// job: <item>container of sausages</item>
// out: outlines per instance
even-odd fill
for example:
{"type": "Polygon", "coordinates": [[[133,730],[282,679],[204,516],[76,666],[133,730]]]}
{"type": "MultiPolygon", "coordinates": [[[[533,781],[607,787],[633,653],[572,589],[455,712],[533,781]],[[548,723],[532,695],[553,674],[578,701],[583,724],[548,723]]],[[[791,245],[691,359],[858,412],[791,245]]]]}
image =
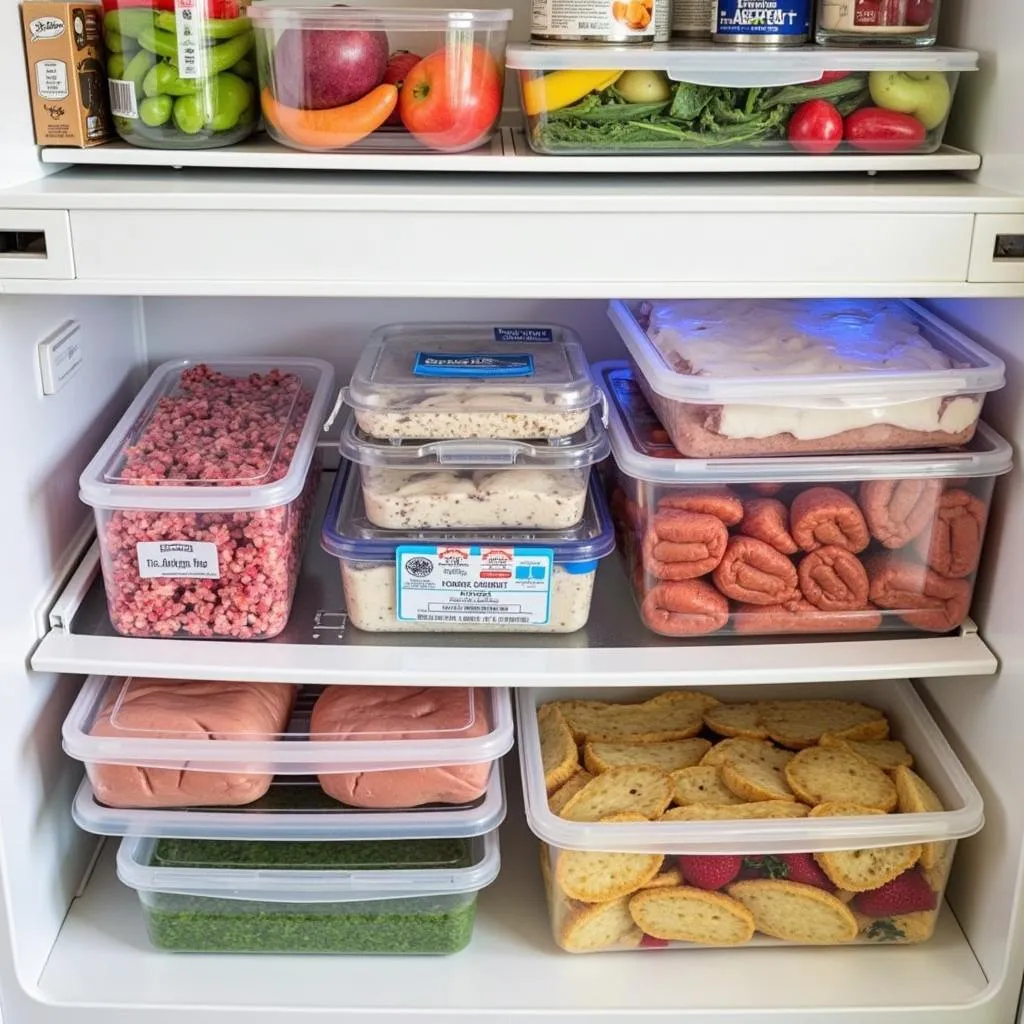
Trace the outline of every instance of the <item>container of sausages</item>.
{"type": "Polygon", "coordinates": [[[677,638],[742,635],[870,633],[876,631],[946,633],[960,628],[969,615],[996,479],[1012,470],[1011,446],[982,422],[964,447],[938,451],[704,459],[682,457],[652,410],[627,362],[604,362],[594,368],[608,401],[612,458],[603,470],[615,528],[643,622],[656,634],[677,638]]]}

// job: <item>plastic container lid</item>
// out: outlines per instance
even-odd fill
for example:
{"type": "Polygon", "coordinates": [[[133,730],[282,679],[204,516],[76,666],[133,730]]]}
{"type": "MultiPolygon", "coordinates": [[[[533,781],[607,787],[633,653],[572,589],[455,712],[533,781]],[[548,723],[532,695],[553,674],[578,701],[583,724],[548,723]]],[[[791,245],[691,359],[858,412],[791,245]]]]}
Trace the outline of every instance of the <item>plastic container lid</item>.
{"type": "Polygon", "coordinates": [[[348,561],[377,563],[396,562],[398,547],[406,545],[434,545],[450,543],[465,547],[496,545],[521,549],[540,547],[553,551],[553,562],[572,574],[595,571],[596,561],[614,551],[614,532],[604,495],[592,475],[584,515],[579,524],[567,530],[545,531],[536,529],[489,531],[461,529],[427,530],[404,532],[373,527],[366,518],[359,479],[351,472],[351,464],[345,464],[337,475],[325,514],[321,534],[321,546],[331,555],[348,561]]]}
{"type": "Polygon", "coordinates": [[[125,837],[117,854],[117,875],[124,884],[136,890],[221,899],[308,903],[343,903],[477,892],[494,881],[501,866],[497,831],[471,839],[422,839],[379,842],[258,843],[125,837]]]}
{"type": "Polygon", "coordinates": [[[974,51],[940,47],[875,49],[833,48],[812,45],[781,50],[719,47],[697,42],[674,42],[668,45],[589,48],[518,44],[507,47],[506,60],[508,69],[544,72],[563,70],[615,69],[665,71],[672,80],[715,87],[772,87],[816,82],[826,71],[927,71],[964,72],[978,70],[979,54],[974,51]]]}
{"type": "Polygon", "coordinates": [[[841,482],[877,479],[940,478],[983,478],[1004,475],[1012,469],[1012,446],[981,421],[970,444],[958,449],[821,456],[788,456],[700,459],[684,457],[672,445],[636,382],[633,369],[622,360],[597,363],[593,369],[608,400],[610,437],[615,464],[628,476],[645,482],[670,485],[769,482],[841,482]]]}
{"type": "MultiPolygon", "coordinates": [[[[598,696],[606,702],[643,700],[653,693],[604,689],[586,694],[578,689],[517,689],[517,702],[520,756],[527,820],[533,832],[544,841],[561,849],[688,854],[760,854],[835,851],[958,839],[977,833],[984,824],[983,799],[909,680],[881,680],[850,683],[832,683],[810,691],[806,685],[771,686],[771,699],[835,698],[859,701],[882,710],[893,724],[893,737],[902,740],[915,758],[915,769],[936,793],[946,811],[925,813],[894,813],[881,816],[705,821],[664,821],[633,823],[575,822],[558,817],[549,810],[535,709],[550,700],[598,696]]],[[[765,699],[765,686],[737,686],[701,688],[724,701],[739,702],[765,699]]]]}
{"type": "Polygon", "coordinates": [[[930,397],[980,394],[1000,389],[1006,381],[1003,362],[917,304],[909,301],[843,300],[768,300],[773,308],[783,310],[795,319],[803,315],[814,315],[807,332],[828,333],[836,345],[856,349],[871,333],[880,316],[915,328],[933,346],[956,364],[950,369],[888,370],[881,366],[855,372],[772,375],[762,372],[718,374],[707,372],[681,373],[671,366],[639,321],[646,318],[691,316],[694,335],[721,321],[713,303],[693,299],[661,304],[613,302],[609,305],[609,316],[653,391],[666,399],[696,404],[793,405],[800,408],[833,409],[889,406],[930,397]]]}
{"type": "Polygon", "coordinates": [[[346,807],[329,797],[312,778],[280,777],[263,798],[251,804],[234,808],[122,809],[108,807],[97,800],[88,778],[82,780],[72,807],[73,820],[84,830],[98,835],[196,839],[301,841],[312,840],[379,840],[433,838],[467,838],[482,835],[499,827],[506,815],[506,799],[501,764],[495,764],[484,797],[468,806],[431,805],[402,811],[368,810],[346,807]]]}
{"type": "Polygon", "coordinates": [[[454,323],[450,324],[399,324],[377,328],[360,357],[344,398],[355,409],[371,412],[394,412],[429,402],[429,408],[415,410],[425,412],[467,412],[459,394],[471,387],[474,401],[471,414],[518,412],[571,413],[589,409],[600,401],[578,336],[568,328],[544,324],[511,325],[454,323]],[[522,395],[544,402],[543,409],[523,410],[522,395]],[[453,401],[446,405],[446,397],[454,395],[453,401]]]}
{"type": "MultiPolygon", "coordinates": [[[[236,510],[269,508],[290,503],[300,494],[332,396],[334,373],[331,365],[319,359],[256,357],[241,360],[173,360],[158,366],[80,477],[80,498],[88,505],[108,509],[236,510]],[[158,411],[161,400],[182,395],[181,377],[186,371],[199,367],[243,381],[255,374],[265,375],[275,370],[297,376],[309,397],[308,411],[303,413],[299,390],[281,389],[268,414],[265,391],[260,393],[261,434],[259,450],[249,452],[247,475],[216,480],[182,478],[173,484],[163,477],[144,485],[124,475],[128,448],[137,444],[158,411]],[[287,436],[302,422],[301,430],[286,472],[281,473],[276,456],[287,436]],[[266,425],[271,415],[272,428],[266,425]]],[[[232,402],[232,410],[245,410],[245,399],[232,402]]],[[[163,451],[173,451],[177,434],[163,451]]]]}
{"type": "Polygon", "coordinates": [[[268,29],[299,27],[303,29],[337,29],[379,31],[430,31],[443,32],[449,29],[486,29],[503,27],[513,19],[512,9],[489,10],[392,8],[380,7],[334,7],[332,0],[319,4],[304,0],[293,3],[260,1],[249,6],[247,13],[254,25],[268,29]]]}
{"type": "MultiPolygon", "coordinates": [[[[309,731],[309,721],[316,699],[325,687],[301,686],[287,730],[275,739],[253,739],[240,732],[236,738],[225,738],[224,730],[218,730],[218,739],[197,739],[195,726],[175,736],[167,728],[150,735],[137,728],[126,729],[122,736],[92,736],[89,731],[103,704],[108,686],[120,682],[119,704],[133,685],[133,678],[118,680],[102,676],[89,676],[64,723],[62,732],[64,749],[71,756],[86,763],[131,765],[199,771],[245,771],[290,775],[323,774],[482,763],[497,760],[512,748],[514,737],[509,690],[501,688],[483,690],[490,703],[490,730],[481,736],[462,736],[475,721],[474,690],[465,690],[465,710],[460,724],[445,734],[425,729],[420,736],[409,738],[409,725],[403,725],[403,734],[393,741],[380,732],[367,732],[364,739],[323,739],[309,731]]],[[[116,706],[111,721],[116,727],[118,714],[116,706]]],[[[396,692],[394,687],[383,686],[375,689],[396,692]]]]}
{"type": "Polygon", "coordinates": [[[484,439],[391,442],[370,437],[360,430],[353,415],[348,416],[342,429],[339,447],[343,456],[360,465],[399,470],[428,470],[434,467],[461,469],[509,468],[549,470],[568,470],[591,466],[608,456],[611,447],[598,415],[593,413],[584,430],[570,437],[550,442],[484,439]]]}

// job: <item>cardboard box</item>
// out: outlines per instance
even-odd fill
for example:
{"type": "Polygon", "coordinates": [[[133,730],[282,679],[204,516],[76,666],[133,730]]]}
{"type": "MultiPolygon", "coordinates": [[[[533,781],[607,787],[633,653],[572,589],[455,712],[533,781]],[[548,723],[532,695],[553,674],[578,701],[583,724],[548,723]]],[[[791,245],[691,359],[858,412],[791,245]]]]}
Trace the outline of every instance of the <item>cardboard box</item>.
{"type": "Polygon", "coordinates": [[[103,10],[100,4],[52,2],[48,0],[27,0],[21,8],[36,140],[39,145],[89,147],[105,142],[114,135],[107,92],[102,33],[103,10]]]}

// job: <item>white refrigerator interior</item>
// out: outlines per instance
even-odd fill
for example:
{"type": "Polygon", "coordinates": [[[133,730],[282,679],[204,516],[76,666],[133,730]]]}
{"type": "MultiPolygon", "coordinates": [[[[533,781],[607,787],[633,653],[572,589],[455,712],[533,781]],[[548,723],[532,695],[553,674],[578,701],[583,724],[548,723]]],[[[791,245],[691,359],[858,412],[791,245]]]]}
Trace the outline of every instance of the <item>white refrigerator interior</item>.
{"type": "MultiPolygon", "coordinates": [[[[999,258],[995,239],[1024,237],[1024,6],[1019,0],[947,1],[946,42],[979,50],[983,71],[965,78],[949,140],[984,157],[978,174],[926,176],[491,175],[72,168],[38,163],[31,138],[16,1],[0,0],[0,232],[31,232],[46,252],[0,251],[3,586],[0,590],[0,999],[6,1024],[354,1024],[567,1022],[730,1024],[1013,1024],[1024,974],[1023,628],[1024,498],[1020,471],[1000,480],[971,625],[952,638],[692,647],[687,654],[621,622],[635,613],[627,591],[608,592],[584,636],[476,645],[454,655],[436,642],[388,639],[338,647],[225,644],[125,640],[76,634],[70,622],[85,585],[74,569],[92,541],[93,513],[77,499],[78,475],[154,365],[184,356],[287,354],[326,358],[345,380],[371,328],[388,321],[473,319],[564,322],[578,330],[592,359],[621,357],[621,346],[604,312],[607,297],[863,295],[920,298],[1006,360],[1009,384],[985,405],[985,419],[1020,451],[1024,441],[1024,260],[999,258]],[[342,672],[376,672],[396,680],[475,684],[497,672],[505,683],[588,686],[913,677],[985,799],[986,827],[960,847],[940,927],[931,943],[903,948],[705,950],[689,954],[570,957],[553,947],[532,842],[515,798],[502,831],[502,876],[483,895],[470,949],[451,958],[172,956],[149,947],[135,893],[117,883],[112,853],[73,825],[69,810],[82,770],[60,752],[60,725],[87,671],[255,678],[269,658],[324,674],[332,656],[342,672]],[[78,368],[44,396],[38,345],[75,325],[78,368]]],[[[518,0],[515,36],[523,36],[528,5],[518,0]]]]}

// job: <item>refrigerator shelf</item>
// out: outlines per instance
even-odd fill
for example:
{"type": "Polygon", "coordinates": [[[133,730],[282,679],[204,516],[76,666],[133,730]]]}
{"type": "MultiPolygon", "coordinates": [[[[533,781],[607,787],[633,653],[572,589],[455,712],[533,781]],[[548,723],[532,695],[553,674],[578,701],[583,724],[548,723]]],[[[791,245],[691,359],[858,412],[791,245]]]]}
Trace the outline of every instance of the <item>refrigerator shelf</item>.
{"type": "MultiPolygon", "coordinates": [[[[656,637],[644,627],[629,598],[628,583],[618,557],[607,558],[598,573],[589,625],[572,634],[369,634],[348,625],[337,560],[323,552],[314,535],[308,542],[290,620],[280,637],[261,642],[129,638],[117,634],[110,623],[99,567],[98,545],[94,540],[50,613],[50,628],[30,659],[36,671],[185,678],[316,683],[383,683],[414,680],[424,685],[475,685],[484,677],[490,686],[535,685],[538,677],[558,686],[671,685],[680,686],[992,675],[998,662],[970,619],[959,631],[948,635],[892,634],[854,638],[770,638],[682,642],[656,637]],[[465,657],[474,650],[482,657],[465,657]]],[[[314,521],[318,523],[334,474],[325,473],[314,521]]]]}

